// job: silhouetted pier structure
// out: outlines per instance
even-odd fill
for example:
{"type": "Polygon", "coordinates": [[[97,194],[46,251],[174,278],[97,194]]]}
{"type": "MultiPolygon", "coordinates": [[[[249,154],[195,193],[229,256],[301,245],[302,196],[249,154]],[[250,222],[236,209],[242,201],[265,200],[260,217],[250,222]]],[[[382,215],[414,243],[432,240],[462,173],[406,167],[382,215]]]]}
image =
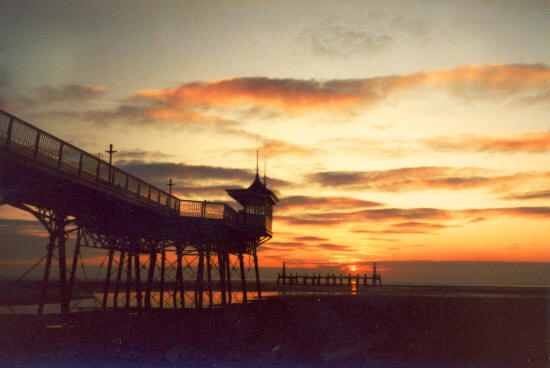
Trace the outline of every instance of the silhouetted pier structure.
{"type": "Polygon", "coordinates": [[[228,189],[227,193],[244,207],[238,211],[224,203],[182,200],[171,194],[172,180],[168,193],[112,165],[112,144],[109,150],[109,162],[100,159],[0,109],[0,204],[8,204],[32,214],[40,221],[49,234],[46,250],[42,295],[38,311],[42,314],[53,261],[57,260],[59,273],[58,279],[62,313],[68,313],[74,283],[82,246],[103,249],[108,253],[101,302],[103,308],[129,308],[133,304],[139,310],[152,308],[153,291],[158,307],[185,308],[185,294],[193,293],[195,308],[203,308],[203,298],[208,298],[208,306],[213,305],[213,283],[219,287],[222,307],[232,303],[232,278],[236,272],[240,281],[243,303],[247,302],[247,281],[245,275],[245,256],[254,266],[257,296],[261,299],[257,247],[272,238],[272,208],[279,200],[261,181],[257,172],[254,182],[246,189],[228,189]],[[71,232],[76,240],[72,262],[67,262],[66,243],[71,232]],[[185,280],[185,274],[192,274],[192,279],[185,280]],[[194,290],[187,290],[191,280],[194,290]]]}
{"type": "Polygon", "coordinates": [[[364,274],[349,274],[345,275],[341,274],[331,274],[321,275],[321,273],[312,275],[302,274],[286,274],[286,266],[283,262],[283,269],[282,273],[279,273],[277,277],[277,286],[297,286],[301,285],[338,286],[352,285],[360,286],[358,285],[368,286],[370,281],[373,286],[382,285],[382,281],[381,274],[377,273],[376,267],[376,263],[373,264],[373,271],[371,276],[364,274]]]}

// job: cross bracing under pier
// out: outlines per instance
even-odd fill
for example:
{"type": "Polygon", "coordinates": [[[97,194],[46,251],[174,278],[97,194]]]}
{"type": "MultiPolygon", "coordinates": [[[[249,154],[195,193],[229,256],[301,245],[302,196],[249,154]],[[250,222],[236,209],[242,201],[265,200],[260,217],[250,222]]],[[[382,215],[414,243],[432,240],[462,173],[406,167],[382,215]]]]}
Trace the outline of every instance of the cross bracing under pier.
{"type": "Polygon", "coordinates": [[[242,302],[246,303],[248,298],[246,264],[253,265],[255,276],[257,297],[261,298],[256,248],[272,237],[272,206],[278,202],[277,197],[261,182],[258,173],[250,188],[227,190],[228,194],[242,205],[243,209],[238,211],[224,203],[182,200],[98,158],[31,125],[0,109],[0,182],[1,204],[8,204],[31,213],[41,222],[49,234],[44,263],[42,298],[38,311],[42,313],[52,269],[52,264],[56,262],[62,313],[68,313],[77,267],[83,267],[81,247],[101,249],[106,251],[101,292],[93,291],[94,297],[103,308],[135,308],[139,309],[201,307],[218,304],[224,306],[236,300],[236,280],[242,302]],[[66,251],[68,239],[74,239],[72,262],[66,251]]]}

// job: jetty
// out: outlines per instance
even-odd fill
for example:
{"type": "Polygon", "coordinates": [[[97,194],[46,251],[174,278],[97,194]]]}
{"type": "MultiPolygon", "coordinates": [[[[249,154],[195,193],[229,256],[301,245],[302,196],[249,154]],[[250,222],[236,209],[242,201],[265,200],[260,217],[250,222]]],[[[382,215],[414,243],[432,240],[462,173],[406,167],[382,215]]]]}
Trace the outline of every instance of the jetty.
{"type": "Polygon", "coordinates": [[[336,275],[336,273],[323,275],[321,273],[308,275],[307,273],[301,274],[286,274],[286,264],[284,261],[283,264],[282,273],[278,273],[277,280],[277,286],[317,285],[334,286],[354,285],[358,286],[361,285],[366,286],[370,285],[375,286],[382,286],[382,278],[381,274],[377,272],[376,262],[373,263],[372,271],[372,275],[364,274],[341,274],[336,275]]]}

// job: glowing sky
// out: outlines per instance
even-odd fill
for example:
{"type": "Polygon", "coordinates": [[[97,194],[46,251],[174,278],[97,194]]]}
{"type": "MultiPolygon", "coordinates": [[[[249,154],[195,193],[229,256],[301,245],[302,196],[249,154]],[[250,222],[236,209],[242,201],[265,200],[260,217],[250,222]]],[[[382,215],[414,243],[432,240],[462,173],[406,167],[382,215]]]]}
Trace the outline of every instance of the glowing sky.
{"type": "MultiPolygon", "coordinates": [[[[550,262],[547,228],[550,223],[550,2],[546,1],[104,1],[3,1],[0,7],[0,107],[92,153],[103,152],[112,142],[117,150],[115,164],[163,188],[171,177],[180,198],[229,201],[222,188],[246,186],[253,180],[256,149],[260,149],[261,171],[266,160],[268,184],[282,200],[275,212],[274,238],[261,249],[262,265],[276,267],[284,260],[296,266],[351,265],[371,261],[475,261],[550,262]]],[[[26,217],[12,209],[0,208],[4,232],[24,233],[26,217]]]]}

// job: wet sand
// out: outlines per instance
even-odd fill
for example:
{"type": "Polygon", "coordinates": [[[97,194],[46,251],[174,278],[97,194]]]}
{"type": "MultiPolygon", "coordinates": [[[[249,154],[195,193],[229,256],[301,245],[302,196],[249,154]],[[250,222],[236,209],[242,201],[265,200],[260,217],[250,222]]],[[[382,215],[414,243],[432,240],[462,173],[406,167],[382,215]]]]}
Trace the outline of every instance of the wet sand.
{"type": "Polygon", "coordinates": [[[190,366],[195,367],[251,367],[255,366],[314,367],[550,367],[550,296],[546,289],[531,288],[519,289],[490,288],[404,287],[384,286],[354,295],[332,295],[321,293],[277,296],[245,305],[235,305],[224,310],[187,310],[183,313],[174,311],[153,312],[140,315],[121,312],[85,312],[72,314],[63,324],[59,315],[37,316],[0,316],[0,362],[10,367],[97,367],[158,367],[190,366]]]}

